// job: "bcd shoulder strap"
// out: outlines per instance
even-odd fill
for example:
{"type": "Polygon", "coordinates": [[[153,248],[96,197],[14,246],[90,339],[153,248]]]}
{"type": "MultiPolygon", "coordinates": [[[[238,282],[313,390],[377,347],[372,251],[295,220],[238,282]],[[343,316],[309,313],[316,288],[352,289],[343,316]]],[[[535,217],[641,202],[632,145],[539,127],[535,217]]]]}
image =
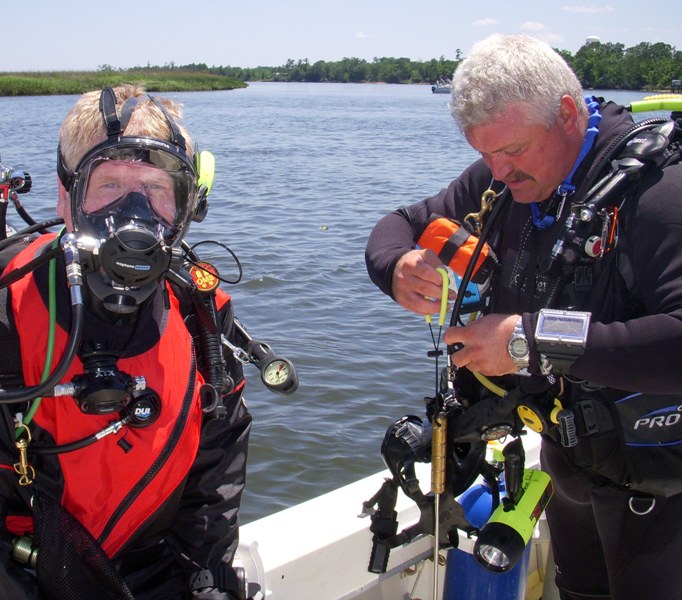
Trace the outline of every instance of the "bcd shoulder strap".
{"type": "Polygon", "coordinates": [[[635,278],[628,252],[628,233],[630,222],[634,219],[643,179],[653,169],[663,169],[680,161],[680,144],[682,140],[682,129],[677,121],[665,119],[637,125],[627,135],[623,136],[621,149],[617,157],[611,160],[611,175],[619,170],[632,171],[626,178],[628,182],[627,188],[623,191],[614,188],[607,191],[607,196],[601,202],[603,206],[621,201],[621,209],[618,214],[619,238],[615,254],[611,261],[616,268],[629,295],[635,284],[635,278]]]}

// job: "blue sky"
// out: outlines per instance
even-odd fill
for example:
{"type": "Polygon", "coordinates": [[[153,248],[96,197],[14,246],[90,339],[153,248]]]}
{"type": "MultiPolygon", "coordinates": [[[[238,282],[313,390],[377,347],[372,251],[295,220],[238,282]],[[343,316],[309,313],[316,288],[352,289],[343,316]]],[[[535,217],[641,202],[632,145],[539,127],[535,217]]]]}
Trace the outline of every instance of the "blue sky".
{"type": "Polygon", "coordinates": [[[499,0],[464,2],[456,0],[222,0],[113,0],[22,0],[4,7],[0,71],[47,70],[93,70],[106,63],[119,69],[148,64],[154,65],[200,63],[246,67],[283,65],[289,58],[332,61],[353,56],[371,61],[375,57],[406,57],[418,61],[443,56],[453,59],[458,48],[465,56],[475,41],[494,32],[527,33],[548,41],[553,46],[575,53],[590,35],[599,37],[602,42],[621,42],[627,47],[643,42],[664,42],[682,50],[682,21],[679,17],[679,0],[649,0],[641,4],[614,0],[608,3],[546,0],[525,1],[499,0]]]}

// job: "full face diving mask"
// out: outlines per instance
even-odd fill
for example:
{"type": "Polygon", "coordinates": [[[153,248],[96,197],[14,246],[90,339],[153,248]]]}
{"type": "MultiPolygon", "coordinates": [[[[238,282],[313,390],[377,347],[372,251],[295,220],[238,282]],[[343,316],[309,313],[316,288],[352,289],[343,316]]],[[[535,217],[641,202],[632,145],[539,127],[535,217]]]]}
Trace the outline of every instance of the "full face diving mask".
{"type": "Polygon", "coordinates": [[[103,269],[115,286],[134,287],[158,281],[170,262],[172,248],[180,244],[195,213],[198,197],[196,172],[193,164],[185,154],[169,143],[151,138],[126,136],[98,145],[85,155],[74,172],[70,192],[72,221],[75,233],[81,238],[90,239],[93,246],[98,248],[94,267],[103,269]]]}

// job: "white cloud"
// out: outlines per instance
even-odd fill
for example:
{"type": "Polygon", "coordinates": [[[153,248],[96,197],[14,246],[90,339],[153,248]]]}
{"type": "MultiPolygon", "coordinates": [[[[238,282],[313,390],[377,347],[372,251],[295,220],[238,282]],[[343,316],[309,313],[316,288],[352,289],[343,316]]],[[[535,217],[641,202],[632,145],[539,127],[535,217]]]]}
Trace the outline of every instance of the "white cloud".
{"type": "Polygon", "coordinates": [[[355,35],[356,38],[365,39],[370,37],[370,35],[364,32],[360,31],[361,32],[357,32],[355,35]]]}
{"type": "Polygon", "coordinates": [[[544,24],[536,22],[528,21],[520,25],[521,29],[529,31],[542,31],[546,29],[544,24]]]}
{"type": "Polygon", "coordinates": [[[479,19],[472,22],[472,25],[476,27],[483,27],[495,25],[499,23],[499,20],[491,18],[481,18],[483,19],[479,19]]]}
{"type": "Polygon", "coordinates": [[[547,43],[554,47],[558,47],[564,42],[564,38],[561,34],[545,31],[538,35],[537,37],[547,43]]]}
{"type": "Polygon", "coordinates": [[[563,11],[575,13],[583,13],[594,14],[601,13],[612,12],[616,10],[615,8],[609,5],[603,6],[572,6],[569,5],[561,7],[563,11]]]}

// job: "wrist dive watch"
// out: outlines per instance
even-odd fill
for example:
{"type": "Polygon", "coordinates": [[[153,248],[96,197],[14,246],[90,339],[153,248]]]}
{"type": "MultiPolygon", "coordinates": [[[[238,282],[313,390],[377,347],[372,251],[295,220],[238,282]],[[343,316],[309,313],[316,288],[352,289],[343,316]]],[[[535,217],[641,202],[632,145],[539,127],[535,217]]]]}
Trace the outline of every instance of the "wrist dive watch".
{"type": "Polygon", "coordinates": [[[517,368],[517,371],[521,371],[528,368],[530,355],[529,350],[529,343],[525,335],[521,316],[519,317],[508,343],[507,347],[509,354],[517,368]]]}

